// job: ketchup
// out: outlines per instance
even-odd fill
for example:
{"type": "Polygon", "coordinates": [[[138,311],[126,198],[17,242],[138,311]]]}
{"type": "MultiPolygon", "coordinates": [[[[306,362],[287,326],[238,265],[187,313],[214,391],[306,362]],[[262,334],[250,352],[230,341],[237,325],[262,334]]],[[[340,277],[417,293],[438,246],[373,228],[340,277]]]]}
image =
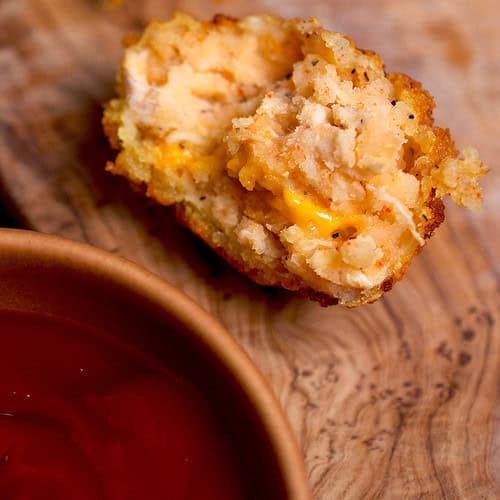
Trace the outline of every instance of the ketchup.
{"type": "Polygon", "coordinates": [[[92,331],[80,325],[35,314],[0,311],[0,499],[5,500],[229,500],[245,498],[228,441],[209,404],[191,382],[171,371],[156,359],[132,345],[100,332],[92,331]]]}

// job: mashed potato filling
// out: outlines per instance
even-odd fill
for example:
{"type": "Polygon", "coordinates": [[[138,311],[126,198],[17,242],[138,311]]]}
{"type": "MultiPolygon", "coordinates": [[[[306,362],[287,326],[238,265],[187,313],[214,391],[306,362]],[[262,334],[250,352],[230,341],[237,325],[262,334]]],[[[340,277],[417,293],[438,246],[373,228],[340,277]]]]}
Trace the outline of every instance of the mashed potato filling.
{"type": "Polygon", "coordinates": [[[249,17],[237,22],[223,16],[217,16],[212,23],[198,21],[188,15],[178,14],[169,22],[153,21],[139,39],[128,40],[118,79],[119,98],[109,101],[105,112],[104,127],[114,147],[122,148],[115,162],[110,168],[113,172],[128,176],[133,182],[147,185],[147,194],[165,204],[180,202],[188,198],[194,203],[199,197],[196,190],[211,183],[217,183],[227,159],[222,140],[233,118],[252,114],[258,106],[266,88],[273,82],[285,76],[291,69],[293,63],[300,58],[300,42],[292,22],[284,22],[269,16],[249,17]]]}
{"type": "Polygon", "coordinates": [[[179,13],[169,22],[153,22],[141,37],[128,43],[118,80],[119,97],[107,104],[103,123],[110,141],[120,152],[108,169],[144,186],[147,194],[163,204],[176,204],[180,219],[238,268],[258,282],[313,294],[324,302],[338,301],[353,306],[379,298],[405,271],[411,259],[442,220],[443,207],[440,198],[448,194],[461,205],[477,208],[481,198],[477,178],[486,171],[474,150],[466,150],[460,158],[447,131],[432,126],[433,100],[418,83],[403,75],[385,73],[379,56],[358,49],[342,34],[325,31],[317,21],[284,20],[269,16],[251,16],[238,21],[217,15],[212,22],[201,22],[179,13]]]}
{"type": "MultiPolygon", "coordinates": [[[[423,149],[432,150],[433,128],[428,119],[428,109],[422,109],[412,92],[400,93],[384,70],[379,57],[357,50],[343,35],[322,31],[314,21],[297,26],[302,39],[303,60],[295,63],[291,76],[274,84],[252,116],[235,119],[225,142],[232,157],[226,168],[247,190],[268,190],[276,197],[273,206],[293,224],[279,233],[280,240],[289,252],[287,267],[308,281],[318,276],[336,285],[369,288],[378,286],[402,269],[424,241],[426,234],[426,203],[433,187],[421,182],[423,172],[412,172],[407,162],[407,145],[416,143],[423,149]]],[[[465,174],[460,181],[447,183],[455,189],[467,189],[467,195],[454,195],[457,201],[471,200],[473,205],[480,195],[477,185],[465,174]]],[[[471,169],[470,152],[464,160],[453,159],[462,167],[449,167],[451,159],[445,158],[433,168],[457,172],[471,169]]],[[[483,171],[478,163],[473,173],[479,174],[483,171]]]]}

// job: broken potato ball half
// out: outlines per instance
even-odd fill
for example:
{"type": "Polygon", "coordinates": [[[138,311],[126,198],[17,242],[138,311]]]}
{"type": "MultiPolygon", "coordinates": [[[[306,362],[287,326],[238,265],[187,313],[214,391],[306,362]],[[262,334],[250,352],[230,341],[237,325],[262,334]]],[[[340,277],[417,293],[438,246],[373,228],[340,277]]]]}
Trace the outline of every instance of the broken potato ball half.
{"type": "Polygon", "coordinates": [[[254,282],[295,291],[325,304],[356,306],[377,300],[405,273],[411,260],[444,219],[443,196],[448,195],[461,206],[477,209],[482,201],[477,180],[487,171],[473,148],[457,152],[448,130],[432,126],[433,99],[418,82],[403,74],[385,73],[382,61],[375,53],[357,48],[349,38],[339,33],[326,31],[317,20],[287,20],[265,15],[234,19],[219,15],[204,23],[184,14],[176,14],[169,22],[152,21],[141,37],[128,37],[117,80],[118,97],[106,104],[103,122],[110,144],[120,152],[107,169],[142,187],[146,195],[164,205],[174,205],[178,220],[254,282]]]}

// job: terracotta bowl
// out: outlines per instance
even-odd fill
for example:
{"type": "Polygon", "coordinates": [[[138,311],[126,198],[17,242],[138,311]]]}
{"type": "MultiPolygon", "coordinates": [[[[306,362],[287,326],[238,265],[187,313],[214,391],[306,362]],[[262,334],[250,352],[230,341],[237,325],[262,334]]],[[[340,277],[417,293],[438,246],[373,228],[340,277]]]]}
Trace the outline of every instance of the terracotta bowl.
{"type": "Polygon", "coordinates": [[[242,459],[243,475],[247,477],[256,498],[306,500],[311,498],[304,463],[290,428],[267,383],[239,345],[215,319],[175,288],[149,272],[126,260],[93,247],[60,238],[27,231],[0,230],[0,308],[28,312],[42,312],[103,329],[118,336],[123,329],[133,333],[141,347],[159,353],[170,367],[192,380],[207,397],[230,436],[242,459]]]}

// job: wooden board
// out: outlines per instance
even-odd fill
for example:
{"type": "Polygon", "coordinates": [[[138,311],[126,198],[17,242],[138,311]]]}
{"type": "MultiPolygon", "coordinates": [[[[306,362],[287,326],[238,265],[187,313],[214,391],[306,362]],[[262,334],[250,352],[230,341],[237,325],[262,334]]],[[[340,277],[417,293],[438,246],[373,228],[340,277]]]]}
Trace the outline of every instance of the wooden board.
{"type": "Polygon", "coordinates": [[[265,373],[291,422],[303,450],[316,499],[419,498],[500,498],[500,301],[499,262],[500,173],[493,168],[500,155],[500,37],[498,0],[466,1],[356,0],[255,0],[248,2],[227,0],[125,1],[121,8],[107,10],[99,0],[1,0],[0,5],[0,176],[4,196],[25,226],[87,242],[132,259],[174,283],[221,320],[265,373]],[[460,147],[473,143],[493,170],[484,182],[486,206],[478,216],[449,205],[447,221],[413,265],[405,280],[378,303],[355,310],[323,308],[285,292],[260,288],[239,275],[174,222],[170,210],[153,206],[129,190],[123,181],[102,171],[106,159],[112,157],[100,128],[100,103],[111,96],[122,34],[142,28],[152,16],[167,17],[175,8],[206,17],[218,11],[238,16],[255,12],[273,12],[288,16],[316,15],[330,28],[349,33],[360,46],[376,49],[385,59],[388,69],[407,72],[425,83],[438,100],[437,122],[450,125],[460,147]]]}

